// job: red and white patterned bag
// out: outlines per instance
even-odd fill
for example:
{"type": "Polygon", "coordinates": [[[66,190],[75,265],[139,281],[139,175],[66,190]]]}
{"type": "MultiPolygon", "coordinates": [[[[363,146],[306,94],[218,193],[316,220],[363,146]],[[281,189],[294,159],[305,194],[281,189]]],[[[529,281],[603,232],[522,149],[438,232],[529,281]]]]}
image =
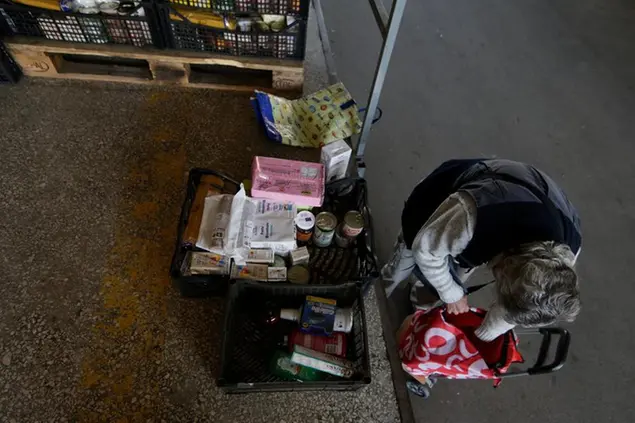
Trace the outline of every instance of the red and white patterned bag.
{"type": "Polygon", "coordinates": [[[512,363],[524,362],[517,348],[518,341],[513,331],[509,331],[491,342],[485,342],[478,339],[473,332],[482,324],[486,312],[481,309],[472,308],[469,312],[456,315],[447,313],[444,308],[439,307],[426,312],[418,311],[407,318],[399,332],[399,346],[402,365],[405,371],[420,381],[424,378],[432,375],[455,379],[493,379],[499,382],[498,375],[506,372],[512,363]]]}

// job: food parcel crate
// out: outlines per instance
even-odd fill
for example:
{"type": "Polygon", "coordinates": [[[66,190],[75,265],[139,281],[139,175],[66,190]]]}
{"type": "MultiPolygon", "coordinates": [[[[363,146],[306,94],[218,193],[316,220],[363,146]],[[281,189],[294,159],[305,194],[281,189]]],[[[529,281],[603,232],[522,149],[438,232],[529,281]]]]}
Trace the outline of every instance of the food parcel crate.
{"type": "Polygon", "coordinates": [[[326,390],[345,391],[356,390],[370,383],[371,377],[366,322],[363,299],[360,287],[353,283],[337,286],[321,286],[282,284],[266,284],[248,281],[238,281],[231,284],[227,300],[223,341],[221,357],[221,368],[217,384],[225,393],[250,393],[272,391],[293,391],[326,390]],[[352,376],[345,378],[322,373],[319,381],[297,381],[284,379],[272,372],[277,352],[288,351],[284,337],[299,324],[275,318],[281,308],[300,308],[308,295],[337,300],[337,307],[352,307],[353,323],[350,333],[346,333],[346,358],[352,365],[352,376]]]}
{"type": "Polygon", "coordinates": [[[3,0],[0,4],[0,30],[6,36],[23,36],[43,38],[50,40],[92,44],[123,44],[141,47],[146,46],[163,47],[163,38],[159,31],[156,10],[152,2],[121,2],[117,8],[109,9],[105,12],[95,8],[94,13],[67,12],[60,10],[60,2],[56,0],[28,0],[28,4],[38,5],[34,7],[3,0]]]}
{"type": "Polygon", "coordinates": [[[305,54],[308,8],[309,0],[290,0],[286,1],[268,0],[221,0],[217,1],[203,0],[165,0],[158,4],[160,18],[164,33],[166,46],[172,49],[209,52],[239,56],[266,57],[284,59],[303,59],[305,54]]]}
{"type": "Polygon", "coordinates": [[[206,169],[194,168],[189,173],[187,184],[186,193],[179,220],[177,232],[177,241],[171,264],[170,272],[173,279],[183,296],[194,297],[225,294],[229,283],[229,276],[203,275],[194,275],[184,276],[182,269],[188,251],[205,251],[198,249],[195,245],[198,234],[204,206],[204,201],[209,191],[221,194],[235,194],[239,189],[240,183],[220,173],[206,169]]]}
{"type": "Polygon", "coordinates": [[[292,15],[307,18],[310,2],[310,0],[167,0],[167,2],[177,6],[185,6],[220,13],[250,14],[251,13],[281,15],[292,15]]]}
{"type": "MultiPolygon", "coordinates": [[[[365,219],[365,228],[349,249],[338,248],[334,243],[329,247],[323,248],[309,245],[310,260],[308,265],[310,285],[337,285],[353,282],[360,286],[365,291],[379,274],[375,256],[372,234],[372,220],[367,204],[367,188],[365,180],[358,178],[348,178],[326,184],[324,204],[321,208],[312,210],[317,214],[321,211],[329,211],[341,220],[345,213],[352,210],[360,211],[365,219]]],[[[224,276],[194,275],[185,276],[183,270],[184,261],[188,251],[204,251],[195,246],[203,210],[205,197],[209,189],[219,193],[234,194],[238,191],[240,183],[229,177],[208,169],[191,169],[188,179],[186,197],[183,204],[179,221],[176,246],[171,265],[171,276],[184,296],[224,295],[228,286],[229,278],[224,276]],[[203,184],[206,178],[212,178],[203,184]]]]}

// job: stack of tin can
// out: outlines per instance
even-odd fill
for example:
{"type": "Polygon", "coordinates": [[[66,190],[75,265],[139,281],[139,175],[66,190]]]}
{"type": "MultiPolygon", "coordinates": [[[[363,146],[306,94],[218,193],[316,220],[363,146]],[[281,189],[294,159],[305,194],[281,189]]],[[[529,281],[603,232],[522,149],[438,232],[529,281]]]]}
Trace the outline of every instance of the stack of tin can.
{"type": "Polygon", "coordinates": [[[323,248],[330,247],[334,240],[337,246],[341,248],[349,248],[355,239],[364,230],[364,219],[362,214],[357,211],[350,211],[345,214],[343,221],[338,223],[338,219],[333,213],[325,211],[315,216],[310,211],[301,211],[296,218],[297,240],[301,243],[307,243],[311,238],[315,246],[323,248]]]}

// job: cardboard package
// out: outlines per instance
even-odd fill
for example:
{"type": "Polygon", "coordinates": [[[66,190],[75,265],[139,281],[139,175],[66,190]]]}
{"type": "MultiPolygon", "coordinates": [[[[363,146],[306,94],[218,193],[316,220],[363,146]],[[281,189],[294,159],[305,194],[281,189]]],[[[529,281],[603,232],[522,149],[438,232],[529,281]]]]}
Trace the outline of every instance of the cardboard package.
{"type": "Polygon", "coordinates": [[[307,206],[321,206],[324,198],[324,166],[318,163],[304,162],[255,156],[252,165],[252,185],[251,194],[253,198],[274,200],[281,202],[292,202],[298,205],[307,206]]]}
{"type": "Polygon", "coordinates": [[[343,140],[339,140],[337,141],[323,146],[321,152],[321,163],[325,166],[326,179],[326,183],[345,178],[352,152],[351,147],[343,140]]]}

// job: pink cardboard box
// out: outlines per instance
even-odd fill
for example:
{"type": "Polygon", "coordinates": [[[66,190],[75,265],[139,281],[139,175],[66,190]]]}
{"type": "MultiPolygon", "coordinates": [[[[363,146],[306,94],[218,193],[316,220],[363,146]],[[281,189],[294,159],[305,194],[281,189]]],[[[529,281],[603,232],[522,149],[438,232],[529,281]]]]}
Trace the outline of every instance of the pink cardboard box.
{"type": "Polygon", "coordinates": [[[325,173],[323,164],[318,163],[304,162],[256,156],[252,164],[252,180],[251,197],[292,202],[298,205],[311,206],[321,206],[323,201],[324,193],[325,173]]]}

